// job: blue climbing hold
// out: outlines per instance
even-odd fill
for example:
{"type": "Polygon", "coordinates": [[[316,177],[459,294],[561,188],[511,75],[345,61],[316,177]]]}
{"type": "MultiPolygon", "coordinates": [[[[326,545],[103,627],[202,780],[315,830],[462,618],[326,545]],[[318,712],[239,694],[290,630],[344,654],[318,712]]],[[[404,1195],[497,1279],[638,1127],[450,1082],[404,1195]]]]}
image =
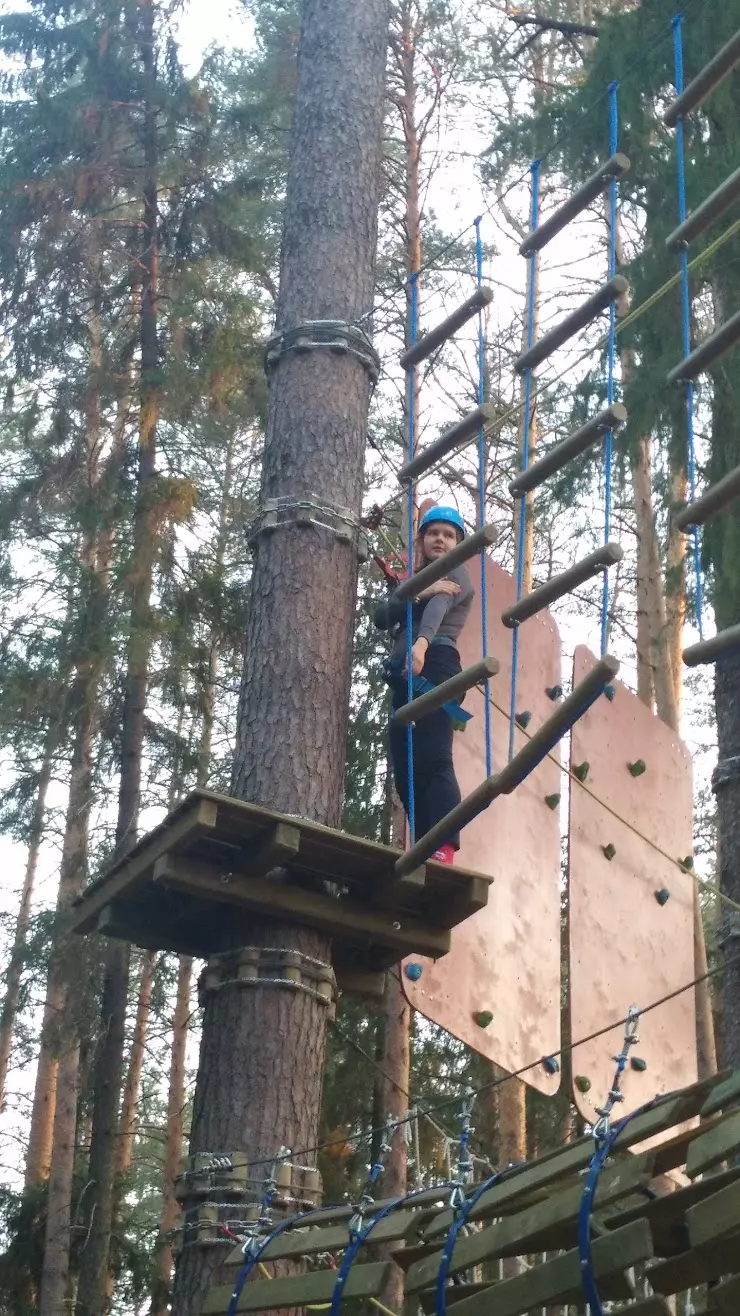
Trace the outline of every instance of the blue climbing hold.
{"type": "Polygon", "coordinates": [[[416,982],[421,978],[423,971],[423,965],[416,963],[410,963],[405,966],[405,974],[409,980],[416,982]]]}
{"type": "Polygon", "coordinates": [[[560,1069],[559,1063],[556,1057],[552,1056],[544,1058],[542,1063],[545,1070],[549,1075],[554,1075],[558,1073],[560,1069]]]}

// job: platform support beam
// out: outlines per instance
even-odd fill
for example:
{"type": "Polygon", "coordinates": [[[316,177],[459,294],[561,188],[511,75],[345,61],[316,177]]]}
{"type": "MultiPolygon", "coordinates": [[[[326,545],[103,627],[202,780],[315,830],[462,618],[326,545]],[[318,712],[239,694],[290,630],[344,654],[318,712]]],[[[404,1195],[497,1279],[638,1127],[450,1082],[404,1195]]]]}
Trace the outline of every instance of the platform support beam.
{"type": "Polygon", "coordinates": [[[443,321],[418,339],[416,343],[400,356],[400,365],[407,370],[419,364],[430,356],[435,350],[441,346],[481,310],[486,308],[493,300],[493,290],[486,286],[481,286],[459,307],[443,321]]]}
{"type": "Polygon", "coordinates": [[[535,367],[550,356],[612,304],[625,297],[629,289],[629,282],[621,275],[615,275],[595,293],[538,340],[533,346],[515,361],[515,371],[521,375],[526,370],[535,367]]]}

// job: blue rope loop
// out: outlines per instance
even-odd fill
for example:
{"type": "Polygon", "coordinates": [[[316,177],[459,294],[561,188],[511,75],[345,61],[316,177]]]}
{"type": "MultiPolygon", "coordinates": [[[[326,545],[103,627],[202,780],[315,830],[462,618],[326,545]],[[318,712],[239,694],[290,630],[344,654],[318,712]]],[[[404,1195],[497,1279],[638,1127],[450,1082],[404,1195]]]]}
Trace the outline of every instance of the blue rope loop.
{"type": "Polygon", "coordinates": [[[322,1207],[287,1218],[279,1223],[255,1249],[254,1245],[257,1239],[252,1238],[245,1244],[245,1248],[251,1247],[251,1251],[245,1252],[245,1262],[238,1273],[231,1296],[226,1316],[236,1316],[239,1299],[249,1277],[270,1243],[288,1229],[297,1226],[314,1217],[334,1210],[334,1207],[322,1207]]]}
{"type": "MultiPolygon", "coordinates": [[[[352,1266],[360,1250],[378,1224],[396,1209],[429,1189],[420,1188],[395,1199],[384,1207],[368,1220],[366,1224],[351,1235],[349,1245],[345,1251],[332,1294],[330,1316],[339,1316],[344,1289],[352,1266]]],[[[448,1185],[440,1185],[441,1194],[448,1185]]]]}
{"type": "MultiPolygon", "coordinates": [[[[478,434],[477,528],[482,528],[485,523],[486,495],[486,464],[485,431],[481,424],[478,434]]],[[[477,399],[479,407],[484,404],[486,390],[484,313],[482,307],[478,313],[478,376],[477,399]]],[[[480,565],[482,659],[488,658],[488,639],[486,557],[485,552],[481,552],[480,565]]],[[[486,776],[492,776],[492,756],[490,682],[487,678],[484,683],[485,752],[486,776]]],[[[478,289],[483,285],[483,247],[481,233],[481,216],[474,220],[476,253],[476,279],[478,289]]]]}
{"type": "MultiPolygon", "coordinates": [[[[519,643],[518,627],[514,627],[512,635],[512,666],[508,757],[510,761],[514,757],[518,674],[519,643]]],[[[522,429],[522,454],[521,471],[526,471],[529,463],[533,382],[533,372],[530,366],[524,373],[524,409],[522,429]]],[[[526,496],[519,499],[519,520],[516,550],[516,600],[520,600],[523,592],[524,562],[528,508],[526,496]]],[[[537,251],[530,251],[527,256],[529,284],[527,302],[527,323],[526,350],[532,349],[535,336],[537,251]]],[[[530,167],[531,178],[530,233],[537,231],[539,220],[540,178],[540,160],[533,160],[530,167]]]]}
{"type": "MultiPolygon", "coordinates": [[[[694,503],[696,496],[696,465],[694,419],[694,384],[692,380],[686,380],[684,386],[687,427],[687,460],[690,500],[694,503]]],[[[689,356],[691,349],[691,298],[687,248],[684,243],[680,252],[681,278],[682,344],[684,357],[689,356]]],[[[692,552],[695,581],[694,615],[700,639],[704,639],[703,612],[703,584],[701,574],[701,536],[699,527],[692,528],[692,552]]],[[[681,116],[676,123],[676,150],[679,223],[683,223],[687,215],[684,120],[681,116]]],[[[677,95],[681,95],[684,89],[683,40],[683,14],[677,14],[672,21],[674,52],[674,84],[677,95]]]]}

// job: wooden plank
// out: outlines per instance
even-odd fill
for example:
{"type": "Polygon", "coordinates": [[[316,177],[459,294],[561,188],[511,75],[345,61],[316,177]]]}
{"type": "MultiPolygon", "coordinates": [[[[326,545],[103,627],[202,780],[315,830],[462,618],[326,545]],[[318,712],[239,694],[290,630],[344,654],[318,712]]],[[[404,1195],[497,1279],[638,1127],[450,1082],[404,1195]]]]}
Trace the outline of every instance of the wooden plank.
{"type": "Polygon", "coordinates": [[[146,836],[129,858],[105,875],[80,897],[71,912],[68,930],[78,933],[88,932],[95,928],[99,914],[104,907],[114,902],[117,896],[125,892],[127,896],[148,876],[148,872],[159,857],[185,841],[191,842],[216,828],[218,811],[215,801],[195,797],[191,808],[187,809],[169,825],[162,825],[154,831],[148,844],[146,836]]]}
{"type": "MultiPolygon", "coordinates": [[[[599,1283],[600,1296],[604,1301],[613,1302],[628,1301],[634,1294],[634,1284],[624,1272],[618,1272],[613,1275],[602,1277],[599,1283]]],[[[488,1292],[491,1297],[494,1284],[490,1281],[449,1286],[446,1292],[446,1303],[448,1307],[454,1305],[463,1299],[478,1293],[488,1292]]],[[[426,1316],[434,1316],[436,1309],[436,1289],[429,1289],[418,1295],[418,1302],[426,1316]]],[[[581,1284],[559,1300],[555,1307],[556,1316],[562,1316],[563,1307],[571,1303],[576,1304],[584,1300],[581,1284]]],[[[617,1309],[626,1315],[634,1310],[631,1305],[617,1309]]],[[[656,1309],[654,1316],[664,1316],[663,1309],[656,1309]]],[[[496,1316],[495,1307],[490,1308],[490,1316],[496,1316]]],[[[642,1316],[653,1316],[653,1311],[647,1311],[642,1316]]],[[[672,1316],[669,1310],[666,1316],[672,1316]]]]}
{"type": "MultiPolygon", "coordinates": [[[[317,1255],[324,1252],[335,1252],[345,1249],[348,1243],[348,1220],[339,1224],[307,1226],[302,1230],[287,1231],[272,1242],[261,1255],[261,1260],[271,1261],[317,1255]]],[[[423,1217],[419,1211],[399,1209],[379,1222],[368,1239],[367,1247],[403,1240],[415,1231],[423,1217]]],[[[227,1257],[227,1264],[241,1264],[244,1260],[240,1245],[227,1257]]]]}
{"type": "MultiPolygon", "coordinates": [[[[468,1269],[484,1260],[573,1247],[576,1241],[577,1224],[584,1187],[580,1184],[566,1192],[555,1194],[547,1200],[468,1237],[460,1237],[455,1245],[450,1262],[450,1273],[468,1269]]],[[[652,1176],[652,1158],[648,1154],[632,1159],[622,1158],[619,1163],[604,1171],[600,1178],[595,1199],[596,1207],[611,1203],[648,1184],[652,1176]]],[[[412,1293],[433,1284],[443,1255],[440,1250],[413,1265],[407,1273],[406,1292],[412,1293]]]]}
{"type": "Polygon", "coordinates": [[[717,1076],[718,1081],[709,1094],[701,1109],[700,1116],[704,1119],[713,1115],[740,1100],[740,1068],[734,1071],[726,1070],[717,1076]]]}
{"type": "Polygon", "coordinates": [[[252,909],[275,916],[289,916],[336,937],[358,936],[398,950],[400,956],[411,953],[425,954],[435,959],[449,950],[450,934],[448,930],[428,925],[408,915],[401,921],[393,914],[361,908],[347,901],[304,890],[293,885],[261,878],[224,877],[224,873],[214,866],[178,856],[166,855],[156,862],[153,879],[167,888],[243,909],[252,909]]]}
{"type": "Polygon", "coordinates": [[[669,1296],[715,1279],[734,1270],[737,1265],[740,1252],[740,1233],[732,1237],[716,1240],[712,1246],[702,1250],[687,1251],[676,1257],[661,1261],[647,1268],[646,1276],[656,1292],[669,1296]]]}
{"type": "MultiPolygon", "coordinates": [[[[726,1236],[740,1233],[740,1182],[736,1181],[687,1211],[687,1220],[692,1248],[702,1249],[712,1245],[714,1241],[726,1236]]],[[[737,1265],[740,1267],[740,1256],[737,1265]]]]}
{"type": "Polygon", "coordinates": [[[128,941],[145,949],[166,951],[201,958],[207,957],[213,951],[212,938],[207,933],[197,934],[190,924],[180,925],[177,919],[170,916],[168,921],[160,911],[153,911],[143,902],[119,900],[104,907],[98,916],[95,930],[103,935],[128,941]]]}
{"type": "Polygon", "coordinates": [[[652,1230],[656,1252],[663,1256],[679,1255],[686,1248],[686,1212],[692,1207],[740,1179],[740,1166],[722,1173],[699,1181],[675,1192],[669,1192],[651,1200],[645,1198],[638,1204],[617,1213],[606,1212],[603,1216],[606,1226],[611,1229],[620,1227],[636,1219],[643,1218],[647,1220],[652,1230]]]}
{"type": "Polygon", "coordinates": [[[355,970],[347,965],[334,965],[338,989],[343,993],[369,999],[380,1000],[384,999],[385,985],[385,973],[359,970],[355,970]]]}
{"type": "MultiPolygon", "coordinates": [[[[336,1271],[327,1270],[277,1278],[267,1281],[247,1282],[235,1308],[238,1313],[297,1307],[331,1301],[337,1278],[336,1271]]],[[[344,1290],[347,1299],[363,1299],[380,1295],[389,1279],[392,1269],[392,1262],[378,1262],[364,1265],[355,1265],[350,1270],[344,1290]]],[[[232,1286],[219,1286],[206,1295],[202,1309],[203,1316],[226,1316],[232,1292],[232,1286]]]]}
{"type": "Polygon", "coordinates": [[[740,1276],[734,1276],[713,1288],[709,1295],[713,1309],[717,1311],[720,1316],[736,1316],[740,1308],[740,1276]]]}
{"type": "MultiPolygon", "coordinates": [[[[506,1316],[519,1316],[533,1308],[570,1300],[571,1293],[582,1293],[580,1256],[576,1248],[560,1256],[549,1260],[520,1275],[496,1283],[488,1290],[470,1297],[455,1305],[457,1316],[506,1316]]],[[[638,1221],[610,1235],[594,1240],[592,1247],[592,1262],[596,1279],[622,1271],[651,1257],[653,1250],[649,1226],[643,1221],[638,1221]]]]}
{"type": "Polygon", "coordinates": [[[724,1160],[740,1147],[740,1112],[734,1112],[722,1118],[720,1123],[705,1133],[701,1133],[693,1139],[688,1149],[686,1164],[686,1173],[692,1178],[724,1160]]]}
{"type": "Polygon", "coordinates": [[[620,1306],[613,1309],[609,1316],[673,1316],[672,1310],[666,1299],[659,1295],[651,1295],[626,1306],[620,1306]]]}

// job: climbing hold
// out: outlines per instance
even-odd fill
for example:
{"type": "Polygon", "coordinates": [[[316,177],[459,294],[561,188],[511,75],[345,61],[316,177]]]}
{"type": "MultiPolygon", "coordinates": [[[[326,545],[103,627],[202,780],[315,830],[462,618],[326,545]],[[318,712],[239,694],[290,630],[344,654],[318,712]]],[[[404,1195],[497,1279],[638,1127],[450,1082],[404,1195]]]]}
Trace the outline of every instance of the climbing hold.
{"type": "Polygon", "coordinates": [[[616,848],[611,842],[602,848],[604,855],[608,861],[612,861],[616,854],[616,848]]]}
{"type": "Polygon", "coordinates": [[[523,711],[516,714],[515,719],[517,723],[522,729],[526,729],[530,722],[532,715],[530,711],[523,711]]]}
{"type": "Polygon", "coordinates": [[[670,893],[667,888],[663,888],[655,892],[655,896],[656,900],[660,906],[664,906],[670,898],[670,893]]]}
{"type": "Polygon", "coordinates": [[[553,1075],[559,1072],[560,1066],[557,1058],[553,1056],[543,1058],[543,1066],[549,1075],[553,1075]]]}
{"type": "Polygon", "coordinates": [[[494,1016],[492,1011],[479,1011],[474,1014],[474,1019],[477,1025],[482,1028],[487,1028],[492,1023],[494,1016]]]}
{"type": "Polygon", "coordinates": [[[615,695],[615,688],[612,684],[607,684],[604,688],[604,694],[610,702],[613,702],[615,695]]]}
{"type": "Polygon", "coordinates": [[[559,685],[554,685],[554,686],[546,688],[546,693],[549,699],[554,702],[562,698],[563,696],[563,688],[559,685]]]}
{"type": "Polygon", "coordinates": [[[574,1079],[575,1085],[579,1092],[585,1094],[590,1090],[592,1085],[590,1079],[583,1075],[576,1075],[574,1079]]]}
{"type": "Polygon", "coordinates": [[[643,1059],[639,1057],[631,1057],[630,1062],[632,1069],[637,1072],[645,1072],[647,1069],[647,1062],[643,1059]]]}
{"type": "Polygon", "coordinates": [[[693,869],[694,863],[693,855],[687,855],[683,860],[679,860],[680,866],[686,871],[690,871],[693,869]]]}
{"type": "Polygon", "coordinates": [[[549,808],[554,811],[559,805],[561,798],[560,792],[545,796],[545,802],[549,808]]]}
{"type": "Polygon", "coordinates": [[[413,962],[405,965],[405,974],[409,980],[416,982],[421,978],[423,971],[423,965],[413,962]]]}
{"type": "Polygon", "coordinates": [[[647,769],[645,761],[639,758],[637,761],[628,764],[628,769],[631,775],[636,778],[644,774],[647,769]]]}
{"type": "Polygon", "coordinates": [[[582,763],[573,767],[573,775],[582,783],[586,781],[590,768],[590,764],[585,761],[582,763]]]}

